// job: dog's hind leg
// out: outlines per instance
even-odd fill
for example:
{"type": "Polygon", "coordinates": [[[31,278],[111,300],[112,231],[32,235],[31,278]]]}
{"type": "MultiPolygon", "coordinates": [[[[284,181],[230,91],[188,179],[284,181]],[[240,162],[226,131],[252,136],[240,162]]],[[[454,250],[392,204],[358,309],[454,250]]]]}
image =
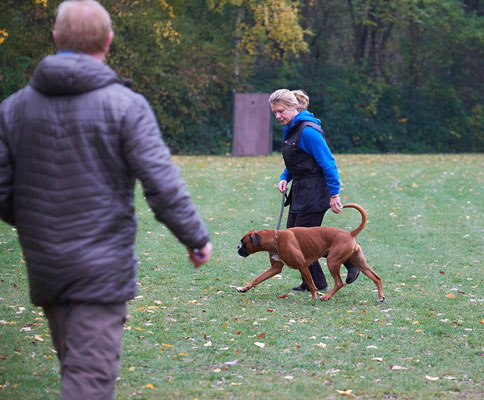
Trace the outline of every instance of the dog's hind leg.
{"type": "Polygon", "coordinates": [[[370,278],[375,284],[377,288],[378,292],[378,301],[383,302],[385,298],[382,287],[382,283],[381,279],[379,275],[375,273],[369,265],[367,261],[361,246],[358,245],[358,250],[349,257],[349,259],[362,273],[370,278]]]}
{"type": "Polygon", "coordinates": [[[241,288],[237,288],[237,292],[245,293],[253,287],[266,280],[280,273],[284,265],[282,262],[271,259],[271,267],[258,276],[251,282],[247,285],[241,288]]]}

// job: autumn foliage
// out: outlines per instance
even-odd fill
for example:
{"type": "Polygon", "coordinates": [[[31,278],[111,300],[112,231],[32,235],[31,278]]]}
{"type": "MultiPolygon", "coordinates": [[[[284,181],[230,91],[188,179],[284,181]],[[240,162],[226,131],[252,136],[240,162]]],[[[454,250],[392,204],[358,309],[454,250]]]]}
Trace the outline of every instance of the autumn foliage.
{"type": "MultiPolygon", "coordinates": [[[[116,36],[107,61],[119,74],[133,80],[133,87],[148,98],[162,126],[165,139],[175,153],[207,153],[222,154],[230,151],[233,114],[233,92],[269,92],[282,87],[306,89],[311,98],[311,111],[321,118],[332,148],[336,152],[479,152],[484,150],[483,125],[484,118],[482,69],[483,51],[483,9],[479,2],[468,0],[417,1],[357,0],[340,1],[238,0],[104,0],[100,2],[111,12],[116,36]]],[[[60,0],[4,0],[0,4],[0,100],[26,84],[37,62],[44,56],[55,51],[51,35],[56,8],[60,0]]],[[[280,149],[281,129],[274,124],[274,150],[280,149]]]]}

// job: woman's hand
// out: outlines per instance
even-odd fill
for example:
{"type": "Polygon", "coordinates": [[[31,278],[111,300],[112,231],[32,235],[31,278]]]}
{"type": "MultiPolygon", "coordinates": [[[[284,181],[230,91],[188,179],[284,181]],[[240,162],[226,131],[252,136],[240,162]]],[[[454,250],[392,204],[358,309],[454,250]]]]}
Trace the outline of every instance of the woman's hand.
{"type": "Polygon", "coordinates": [[[337,214],[341,213],[342,211],[342,204],[341,204],[339,195],[332,195],[330,198],[330,207],[333,212],[337,214]]]}
{"type": "Polygon", "coordinates": [[[278,185],[278,189],[281,193],[285,193],[287,190],[287,183],[289,183],[285,180],[281,180],[278,185]]]}

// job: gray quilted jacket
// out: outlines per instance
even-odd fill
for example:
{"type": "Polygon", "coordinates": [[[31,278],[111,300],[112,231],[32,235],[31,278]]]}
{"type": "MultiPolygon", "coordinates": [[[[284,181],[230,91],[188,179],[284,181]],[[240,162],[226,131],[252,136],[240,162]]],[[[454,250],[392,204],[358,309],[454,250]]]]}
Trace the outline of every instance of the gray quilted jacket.
{"type": "Polygon", "coordinates": [[[27,265],[32,302],[37,305],[57,304],[69,301],[110,303],[125,302],[136,295],[136,258],[135,249],[136,222],[133,198],[136,177],[141,181],[145,196],[157,219],[165,224],[181,242],[191,248],[203,247],[209,240],[209,234],[187,192],[178,170],[172,163],[169,150],[163,141],[154,115],[145,98],[125,87],[112,69],[102,62],[86,55],[76,54],[59,54],[45,57],[35,69],[29,85],[11,96],[0,105],[0,218],[16,226],[27,265]]]}

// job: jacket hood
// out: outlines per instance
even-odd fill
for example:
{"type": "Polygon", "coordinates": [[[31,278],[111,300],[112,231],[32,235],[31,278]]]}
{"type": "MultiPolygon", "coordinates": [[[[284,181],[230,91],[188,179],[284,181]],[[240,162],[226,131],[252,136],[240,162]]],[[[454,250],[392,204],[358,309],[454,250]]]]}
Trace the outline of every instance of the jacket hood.
{"type": "Polygon", "coordinates": [[[313,122],[321,126],[321,122],[320,119],[315,118],[313,114],[310,112],[306,110],[304,110],[296,115],[292,121],[290,125],[290,127],[291,127],[300,122],[304,121],[308,121],[313,122]]]}
{"type": "Polygon", "coordinates": [[[79,94],[101,88],[113,83],[122,83],[121,79],[117,77],[116,73],[102,61],[85,54],[67,53],[69,54],[62,54],[50,55],[44,58],[36,67],[30,81],[31,86],[42,93],[49,96],[70,95],[79,94]]]}

